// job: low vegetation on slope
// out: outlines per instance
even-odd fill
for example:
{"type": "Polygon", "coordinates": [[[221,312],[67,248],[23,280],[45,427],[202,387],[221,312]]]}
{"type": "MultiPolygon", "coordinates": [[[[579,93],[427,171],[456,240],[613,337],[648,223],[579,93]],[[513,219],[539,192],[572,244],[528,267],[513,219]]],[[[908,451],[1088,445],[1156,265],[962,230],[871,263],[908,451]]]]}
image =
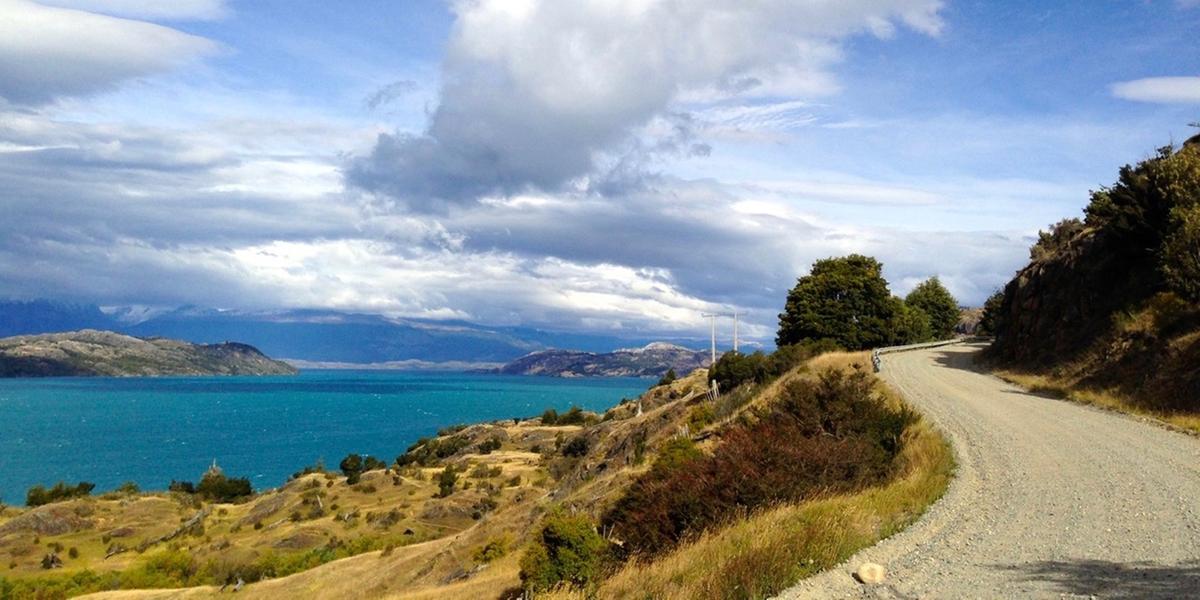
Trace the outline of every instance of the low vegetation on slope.
{"type": "Polygon", "coordinates": [[[1122,167],[1117,183],[1094,193],[1082,219],[1066,219],[1042,234],[1031,252],[1031,261],[989,304],[983,322],[996,336],[988,356],[1016,380],[1078,398],[1163,416],[1189,425],[1200,412],[1200,140],[1198,136],[1179,149],[1167,147],[1138,165],[1122,167]]]}

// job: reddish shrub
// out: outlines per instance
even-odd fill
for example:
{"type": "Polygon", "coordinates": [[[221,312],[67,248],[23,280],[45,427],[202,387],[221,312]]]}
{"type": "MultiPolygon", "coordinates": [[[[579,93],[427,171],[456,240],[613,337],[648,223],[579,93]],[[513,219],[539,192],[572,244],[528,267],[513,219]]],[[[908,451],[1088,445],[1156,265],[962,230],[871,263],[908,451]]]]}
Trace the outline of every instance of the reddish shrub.
{"type": "Polygon", "coordinates": [[[892,411],[873,394],[870,376],[860,371],[850,374],[832,370],[822,373],[816,382],[796,382],[787,387],[780,402],[753,424],[728,431],[712,456],[672,453],[670,461],[662,460],[633,484],[624,496],[603,516],[602,523],[624,541],[626,553],[652,555],[667,551],[682,541],[732,517],[782,501],[799,501],[827,493],[854,490],[879,482],[889,475],[902,431],[915,417],[907,411],[892,411]]]}

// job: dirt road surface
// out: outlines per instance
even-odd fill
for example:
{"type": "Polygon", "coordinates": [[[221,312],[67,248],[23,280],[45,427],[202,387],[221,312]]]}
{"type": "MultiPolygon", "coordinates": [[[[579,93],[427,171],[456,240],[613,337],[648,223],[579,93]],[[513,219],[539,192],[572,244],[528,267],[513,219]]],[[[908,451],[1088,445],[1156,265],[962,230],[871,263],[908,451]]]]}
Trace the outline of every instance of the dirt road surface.
{"type": "Polygon", "coordinates": [[[882,377],[946,434],[955,451],[959,469],[946,495],[909,529],[857,555],[839,567],[808,580],[782,594],[780,598],[1200,598],[1200,439],[1113,413],[1029,394],[975,368],[973,359],[981,345],[965,344],[884,355],[882,377]],[[884,583],[867,587],[851,579],[852,571],[867,560],[888,569],[884,583]]]}

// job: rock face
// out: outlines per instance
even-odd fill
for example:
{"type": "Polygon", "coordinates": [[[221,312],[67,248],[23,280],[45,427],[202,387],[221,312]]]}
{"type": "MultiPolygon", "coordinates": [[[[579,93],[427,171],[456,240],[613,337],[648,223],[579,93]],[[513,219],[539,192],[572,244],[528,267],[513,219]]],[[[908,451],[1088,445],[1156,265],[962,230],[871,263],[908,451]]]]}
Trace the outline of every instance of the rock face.
{"type": "Polygon", "coordinates": [[[1146,407],[1170,411],[1200,411],[1200,303],[1164,275],[1164,264],[1179,266],[1176,258],[1166,253],[1167,243],[1176,232],[1179,211],[1196,209],[1200,193],[1200,149],[1189,139],[1188,149],[1173,153],[1164,149],[1158,157],[1121,170],[1118,183],[1094,194],[1084,220],[1067,219],[1040,235],[1029,262],[1005,287],[998,311],[994,315],[995,340],[987,354],[1000,365],[1036,372],[1044,372],[1075,385],[1104,390],[1116,389],[1146,407]]]}
{"type": "Polygon", "coordinates": [[[641,348],[619,350],[609,353],[596,353],[566,350],[551,350],[532,353],[507,364],[496,371],[503,374],[536,375],[563,377],[660,377],[672,368],[680,378],[697,368],[708,366],[710,359],[710,352],[694,350],[671,344],[656,342],[641,348]]]}
{"type": "Polygon", "coordinates": [[[106,331],[82,330],[68,333],[22,336],[0,339],[0,377],[89,376],[216,375],[268,375],[295,374],[296,370],[289,365],[269,358],[252,346],[231,342],[201,345],[161,338],[138,338],[106,331]]]}

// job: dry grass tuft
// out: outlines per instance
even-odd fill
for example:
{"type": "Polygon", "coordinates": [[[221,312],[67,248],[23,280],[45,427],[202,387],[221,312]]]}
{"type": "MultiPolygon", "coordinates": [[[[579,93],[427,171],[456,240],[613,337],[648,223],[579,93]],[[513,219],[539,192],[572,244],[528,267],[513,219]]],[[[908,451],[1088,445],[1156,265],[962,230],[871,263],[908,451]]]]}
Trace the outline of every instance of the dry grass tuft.
{"type": "Polygon", "coordinates": [[[1133,400],[1114,390],[1098,390],[1077,387],[1072,381],[1050,375],[1032,374],[1009,371],[993,371],[993,374],[1008,382],[1025,389],[1029,392],[1132,415],[1159,422],[1184,431],[1200,434],[1200,415],[1193,413],[1174,413],[1155,410],[1138,405],[1133,400]]]}

